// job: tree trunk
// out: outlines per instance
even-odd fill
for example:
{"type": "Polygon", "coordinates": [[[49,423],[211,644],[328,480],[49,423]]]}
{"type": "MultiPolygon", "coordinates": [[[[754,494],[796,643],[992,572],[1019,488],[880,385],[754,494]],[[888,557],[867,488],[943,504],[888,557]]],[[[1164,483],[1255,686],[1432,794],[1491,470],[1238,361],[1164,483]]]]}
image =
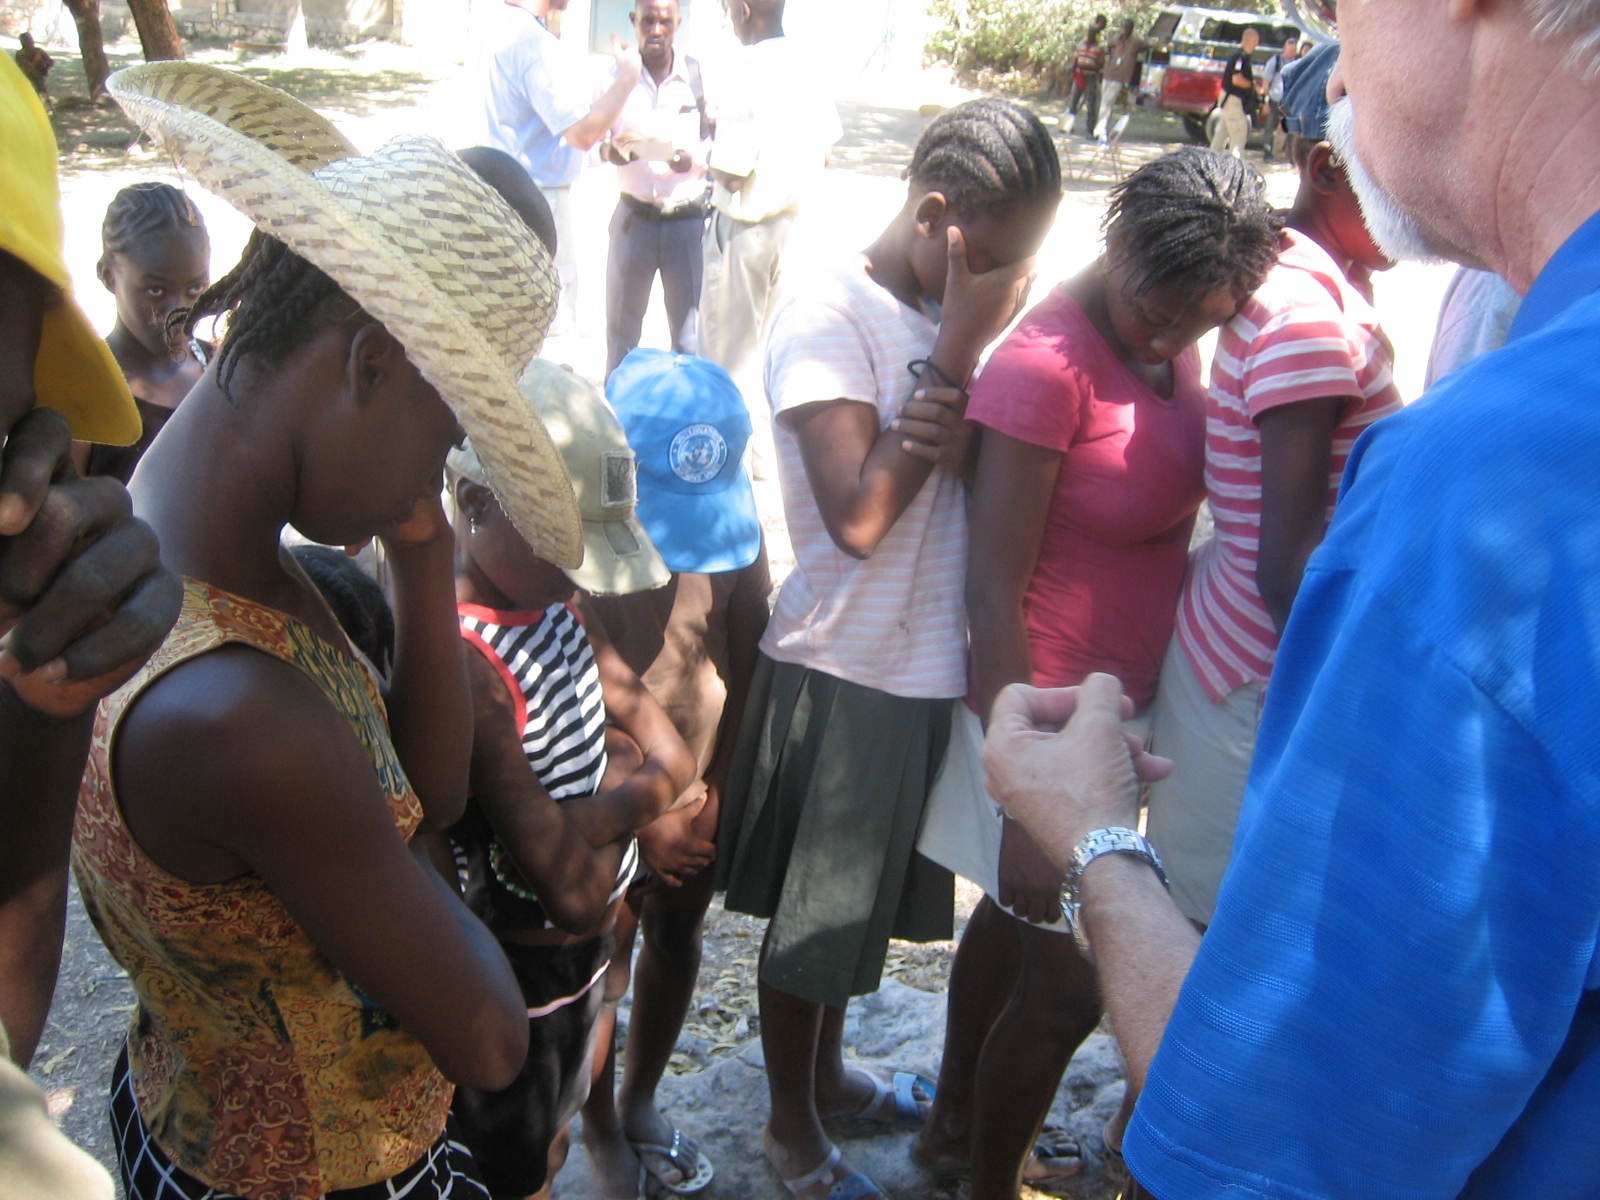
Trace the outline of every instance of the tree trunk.
{"type": "Polygon", "coordinates": [[[285,39],[285,53],[291,56],[303,55],[308,48],[307,28],[301,0],[290,0],[285,39]]]}
{"type": "Polygon", "coordinates": [[[103,34],[100,23],[100,0],[62,0],[74,18],[77,29],[81,58],[85,72],[88,98],[93,101],[104,94],[105,82],[109,72],[109,65],[104,51],[103,34]]]}
{"type": "Polygon", "coordinates": [[[183,46],[166,0],[127,0],[138,32],[145,61],[180,60],[185,58],[183,46]]]}

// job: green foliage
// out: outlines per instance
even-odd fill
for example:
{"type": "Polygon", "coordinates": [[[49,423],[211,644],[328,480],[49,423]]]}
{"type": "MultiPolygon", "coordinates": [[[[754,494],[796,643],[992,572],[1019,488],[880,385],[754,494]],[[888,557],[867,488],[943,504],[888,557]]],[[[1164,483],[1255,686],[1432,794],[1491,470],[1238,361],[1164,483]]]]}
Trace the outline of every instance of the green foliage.
{"type": "MultiPolygon", "coordinates": [[[[930,0],[927,58],[949,63],[962,71],[987,70],[1020,73],[1047,81],[1064,73],[1089,22],[1100,12],[1109,18],[1109,29],[1114,32],[1124,18],[1133,17],[1140,32],[1149,27],[1160,0],[930,0]]],[[[1280,9],[1277,0],[1208,0],[1205,6],[1278,15],[1280,9]]]]}

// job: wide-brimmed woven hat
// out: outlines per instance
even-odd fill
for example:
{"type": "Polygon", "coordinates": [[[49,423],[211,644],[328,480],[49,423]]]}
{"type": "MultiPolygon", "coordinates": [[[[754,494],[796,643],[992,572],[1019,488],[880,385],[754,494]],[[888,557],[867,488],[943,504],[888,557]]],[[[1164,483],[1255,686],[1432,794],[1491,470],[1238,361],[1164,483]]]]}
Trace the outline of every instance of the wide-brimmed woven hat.
{"type": "Polygon", "coordinates": [[[577,567],[584,557],[581,521],[565,466],[536,412],[516,384],[523,368],[541,345],[560,287],[547,250],[504,200],[436,139],[412,136],[396,137],[372,155],[362,156],[330,123],[289,95],[213,66],[159,61],[113,74],[107,88],[133,120],[188,173],[325,273],[398,339],[413,363],[453,409],[474,444],[506,512],[541,557],[564,567],[577,567]]]}

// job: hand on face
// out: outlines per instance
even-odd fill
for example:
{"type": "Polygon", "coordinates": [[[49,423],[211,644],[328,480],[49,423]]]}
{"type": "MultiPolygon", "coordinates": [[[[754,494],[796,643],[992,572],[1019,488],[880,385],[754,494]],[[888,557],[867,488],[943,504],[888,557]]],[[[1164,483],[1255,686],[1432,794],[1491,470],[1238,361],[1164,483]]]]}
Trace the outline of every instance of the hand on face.
{"type": "Polygon", "coordinates": [[[974,356],[1003,332],[1025,305],[1034,279],[1035,258],[1031,255],[975,275],[970,270],[965,236],[960,228],[952,224],[946,227],[948,261],[940,319],[940,343],[949,337],[957,340],[953,344],[968,348],[974,356]]]}
{"type": "Polygon", "coordinates": [[[1138,741],[1124,731],[1122,722],[1133,714],[1116,678],[1099,673],[1090,675],[1079,688],[1038,689],[1019,684],[1010,685],[995,699],[983,752],[989,791],[1063,870],[1081,836],[1100,827],[1137,825],[1140,785],[1167,776],[1172,764],[1145,752],[1138,741]]]}
{"type": "MultiPolygon", "coordinates": [[[[439,538],[451,534],[451,528],[443,508],[440,495],[436,493],[419,498],[416,502],[411,515],[406,521],[392,525],[380,535],[390,549],[403,551],[407,548],[430,544],[439,538]]],[[[359,545],[353,549],[359,551],[359,545]]]]}
{"type": "Polygon", "coordinates": [[[110,478],[77,479],[70,463],[70,430],[64,417],[50,409],[33,409],[10,427],[0,464],[0,654],[0,675],[27,704],[48,715],[66,717],[81,714],[132,676],[161,643],[177,617],[182,599],[182,582],[160,563],[158,541],[149,526],[134,517],[127,490],[110,478]]]}

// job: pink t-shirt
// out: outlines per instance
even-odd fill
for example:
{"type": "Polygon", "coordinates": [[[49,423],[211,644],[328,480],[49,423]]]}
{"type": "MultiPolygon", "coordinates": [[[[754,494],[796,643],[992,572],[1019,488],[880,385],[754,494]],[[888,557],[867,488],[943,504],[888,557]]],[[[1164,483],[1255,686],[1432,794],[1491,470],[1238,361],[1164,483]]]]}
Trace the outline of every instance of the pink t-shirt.
{"type": "Polygon", "coordinates": [[[1258,291],[1221,331],[1213,364],[1207,423],[1206,483],[1216,534],[1197,550],[1177,620],[1180,643],[1205,692],[1217,703],[1245,683],[1268,681],[1278,642],[1277,632],[1259,593],[1256,578],[1261,509],[1260,414],[1276,406],[1327,397],[1353,397],[1333,435],[1327,513],[1330,519],[1349,451],[1366,426],[1402,406],[1376,312],[1321,246],[1302,234],[1287,229],[1279,259],[1258,291]]]}
{"type": "Polygon", "coordinates": [[[1023,603],[1036,686],[1071,686],[1093,671],[1113,672],[1141,706],[1154,695],[1160,663],[1171,637],[1195,514],[1202,499],[1206,400],[1197,353],[1191,348],[1173,362],[1173,398],[1163,400],[1123,365],[1064,287],[1058,287],[1027,315],[993,355],[970,393],[969,419],[1021,441],[1061,452],[1063,456],[1038,557],[1023,603]]]}
{"type": "Polygon", "coordinates": [[[897,416],[916,383],[907,365],[931,354],[939,329],[930,315],[907,307],[869,277],[865,257],[856,254],[843,263],[827,265],[793,283],[774,320],[766,344],[765,381],[772,412],[784,508],[796,565],[782,585],[760,649],[775,661],[797,664],[870,688],[907,698],[950,699],[964,695],[967,641],[963,585],[966,553],[965,489],[959,478],[936,468],[869,558],[856,560],[838,549],[828,532],[810,484],[798,440],[784,414],[806,404],[844,399],[872,405],[881,430],[897,416]]]}

